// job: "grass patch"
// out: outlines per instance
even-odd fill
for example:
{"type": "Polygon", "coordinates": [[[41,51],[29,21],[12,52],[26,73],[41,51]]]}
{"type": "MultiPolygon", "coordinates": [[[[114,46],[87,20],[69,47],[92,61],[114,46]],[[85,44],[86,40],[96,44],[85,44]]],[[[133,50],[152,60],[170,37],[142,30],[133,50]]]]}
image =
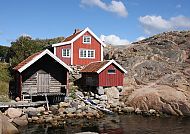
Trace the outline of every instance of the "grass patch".
{"type": "Polygon", "coordinates": [[[6,63],[1,63],[0,61],[0,102],[10,101],[9,100],[8,94],[9,92],[9,84],[10,78],[9,69],[8,71],[9,65],[6,63]]]}

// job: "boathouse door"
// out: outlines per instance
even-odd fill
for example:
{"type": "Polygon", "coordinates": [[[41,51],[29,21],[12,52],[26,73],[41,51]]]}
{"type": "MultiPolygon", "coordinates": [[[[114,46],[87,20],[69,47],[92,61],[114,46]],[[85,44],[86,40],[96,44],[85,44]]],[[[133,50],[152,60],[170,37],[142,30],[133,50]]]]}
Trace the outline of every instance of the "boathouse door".
{"type": "Polygon", "coordinates": [[[37,79],[37,90],[38,88],[37,92],[40,93],[49,92],[50,81],[50,77],[48,73],[42,70],[40,70],[39,72],[38,70],[37,79]]]}

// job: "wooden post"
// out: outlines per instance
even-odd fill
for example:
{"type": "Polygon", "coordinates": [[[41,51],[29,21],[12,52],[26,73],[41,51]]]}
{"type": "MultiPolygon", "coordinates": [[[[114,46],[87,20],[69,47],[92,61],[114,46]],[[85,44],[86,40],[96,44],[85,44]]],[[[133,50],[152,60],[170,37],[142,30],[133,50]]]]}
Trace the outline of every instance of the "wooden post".
{"type": "Polygon", "coordinates": [[[67,78],[66,91],[66,97],[68,95],[69,91],[69,72],[67,72],[67,78]]]}
{"type": "Polygon", "coordinates": [[[47,108],[49,112],[49,102],[47,96],[47,94],[45,94],[46,104],[47,102],[47,108]]]}
{"type": "Polygon", "coordinates": [[[22,77],[21,73],[18,73],[18,80],[19,78],[18,83],[18,95],[20,98],[21,100],[21,97],[22,93],[21,95],[22,89],[22,77]]]}

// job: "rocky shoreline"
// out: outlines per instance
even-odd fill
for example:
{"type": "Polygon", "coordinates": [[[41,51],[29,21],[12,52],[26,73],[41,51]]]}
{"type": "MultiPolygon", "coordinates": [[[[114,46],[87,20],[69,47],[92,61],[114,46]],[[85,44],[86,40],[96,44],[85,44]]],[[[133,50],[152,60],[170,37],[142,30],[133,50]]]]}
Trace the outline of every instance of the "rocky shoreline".
{"type": "Polygon", "coordinates": [[[72,94],[69,95],[73,97],[66,97],[64,102],[60,102],[59,104],[55,105],[51,105],[48,111],[46,106],[22,108],[9,108],[3,113],[7,118],[8,122],[12,123],[16,127],[20,126],[24,126],[28,124],[28,123],[47,124],[51,125],[54,127],[65,124],[68,124],[67,119],[81,119],[85,118],[89,120],[92,120],[101,118],[105,116],[107,114],[102,111],[99,110],[84,102],[78,97],[76,96],[78,95],[82,96],[87,99],[91,99],[93,102],[106,108],[109,109],[115,113],[113,114],[141,114],[147,116],[161,116],[154,109],[150,109],[149,111],[144,112],[142,111],[138,108],[129,107],[125,105],[121,98],[119,90],[121,87],[115,88],[117,87],[110,87],[112,88],[98,89],[98,94],[91,92],[83,92],[76,90],[74,95],[72,94]]]}

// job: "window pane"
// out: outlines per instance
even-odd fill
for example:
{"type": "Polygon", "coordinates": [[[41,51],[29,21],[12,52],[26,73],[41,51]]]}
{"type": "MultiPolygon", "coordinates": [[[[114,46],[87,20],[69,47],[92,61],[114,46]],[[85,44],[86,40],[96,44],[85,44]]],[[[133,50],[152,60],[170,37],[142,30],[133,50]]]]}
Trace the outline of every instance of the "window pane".
{"type": "Polygon", "coordinates": [[[83,43],[91,43],[91,37],[89,36],[83,36],[83,43]]]}
{"type": "Polygon", "coordinates": [[[67,50],[63,49],[63,56],[66,56],[66,51],[67,50]]]}
{"type": "Polygon", "coordinates": [[[86,50],[84,50],[83,53],[83,57],[86,57],[86,50]]]}
{"type": "Polygon", "coordinates": [[[70,57],[70,49],[62,49],[62,56],[66,57],[70,57]]]}
{"type": "Polygon", "coordinates": [[[83,57],[83,50],[80,50],[80,57],[83,57]]]}
{"type": "Polygon", "coordinates": [[[88,57],[91,57],[91,51],[88,51],[88,57]]]}
{"type": "Polygon", "coordinates": [[[115,74],[116,72],[116,70],[114,69],[109,69],[108,72],[108,74],[115,74]]]}

